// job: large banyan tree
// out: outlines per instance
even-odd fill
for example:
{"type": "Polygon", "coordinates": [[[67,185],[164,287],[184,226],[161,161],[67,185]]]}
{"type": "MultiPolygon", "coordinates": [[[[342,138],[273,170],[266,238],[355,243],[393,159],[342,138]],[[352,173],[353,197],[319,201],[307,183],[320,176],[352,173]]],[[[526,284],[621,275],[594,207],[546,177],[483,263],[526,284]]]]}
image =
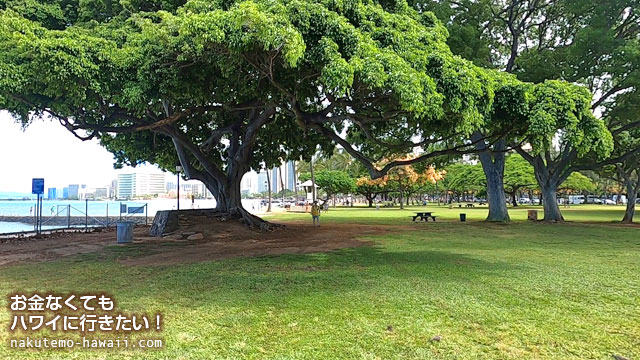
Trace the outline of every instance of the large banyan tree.
{"type": "Polygon", "coordinates": [[[81,139],[97,138],[114,155],[117,164],[154,163],[171,172],[180,163],[187,177],[202,181],[216,198],[218,211],[243,218],[248,224],[267,229],[271,225],[247,213],[240,201],[240,180],[247,171],[275,165],[289,158],[307,158],[320,146],[327,150],[338,144],[365,166],[373,178],[380,177],[394,167],[423,161],[444,155],[457,155],[480,151],[476,145],[511,136],[526,140],[529,133],[528,110],[512,109],[512,103],[529,105],[530,90],[516,91],[521,84],[507,75],[480,68],[451,54],[446,44],[447,32],[431,13],[418,14],[403,2],[282,0],[159,2],[132,3],[96,7],[93,1],[81,2],[75,7],[47,1],[47,7],[33,9],[17,0],[0,11],[0,109],[7,109],[25,125],[39,117],[57,121],[81,139]],[[421,153],[411,159],[391,162],[380,168],[375,165],[380,159],[417,150],[421,153]],[[480,128],[484,137],[470,138],[480,128]]]}

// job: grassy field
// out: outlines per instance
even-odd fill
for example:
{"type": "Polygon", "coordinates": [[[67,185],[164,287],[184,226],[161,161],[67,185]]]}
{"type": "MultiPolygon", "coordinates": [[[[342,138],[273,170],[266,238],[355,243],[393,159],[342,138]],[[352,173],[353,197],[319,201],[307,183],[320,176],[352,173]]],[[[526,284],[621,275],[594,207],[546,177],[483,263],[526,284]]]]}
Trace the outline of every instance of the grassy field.
{"type": "MultiPolygon", "coordinates": [[[[508,225],[456,221],[460,208],[428,207],[440,217],[436,223],[411,223],[409,216],[417,208],[376,210],[355,208],[333,209],[322,217],[324,227],[336,222],[407,225],[393,234],[369,238],[375,245],[320,254],[270,256],[227,260],[179,266],[129,267],[114,261],[123,253],[114,248],[107,259],[90,254],[52,262],[4,267],[0,270],[0,325],[0,358],[116,358],[203,359],[215,358],[296,359],[611,359],[614,353],[633,359],[640,357],[640,228],[609,224],[622,216],[623,207],[577,206],[563,211],[570,224],[535,224],[517,221],[508,225]],[[161,335],[166,344],[162,350],[62,351],[17,351],[8,348],[8,315],[6,294],[15,291],[105,291],[115,296],[123,312],[162,312],[166,320],[161,335]],[[438,343],[429,340],[436,335],[442,336],[438,343]],[[604,222],[584,224],[577,221],[604,222]]],[[[287,214],[271,217],[280,220],[309,220],[308,214],[287,214]]],[[[482,219],[487,209],[463,209],[471,219],[482,219]]],[[[526,207],[511,212],[514,219],[525,219],[526,207]]]]}
{"type": "MultiPolygon", "coordinates": [[[[418,211],[429,211],[436,215],[438,220],[458,221],[460,213],[466,213],[467,219],[480,221],[486,218],[489,208],[485,205],[467,209],[464,202],[459,208],[457,203],[453,203],[451,210],[447,205],[409,206],[402,210],[398,207],[392,208],[382,208],[377,211],[373,208],[361,207],[338,207],[339,212],[330,207],[329,212],[322,215],[322,219],[329,221],[369,224],[392,224],[405,223],[411,220],[409,216],[414,215],[418,211]]],[[[619,205],[573,205],[560,208],[567,222],[594,222],[613,223],[618,222],[624,217],[625,206],[619,205]]],[[[544,212],[542,206],[521,206],[515,207],[509,207],[509,213],[512,220],[518,222],[527,220],[527,210],[537,210],[539,219],[543,218],[544,212]]],[[[297,219],[308,219],[310,215],[299,213],[287,213],[270,216],[270,218],[278,220],[297,219]]]]}

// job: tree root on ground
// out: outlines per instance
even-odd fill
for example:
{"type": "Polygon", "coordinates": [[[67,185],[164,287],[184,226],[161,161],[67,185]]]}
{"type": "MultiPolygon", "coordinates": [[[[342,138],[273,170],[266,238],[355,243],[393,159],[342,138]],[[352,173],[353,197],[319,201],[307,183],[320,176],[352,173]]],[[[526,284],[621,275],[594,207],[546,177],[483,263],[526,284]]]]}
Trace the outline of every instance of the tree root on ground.
{"type": "Polygon", "coordinates": [[[227,212],[223,212],[217,213],[212,216],[219,218],[220,221],[234,220],[238,220],[253,229],[256,229],[262,231],[273,231],[286,228],[286,226],[282,224],[277,224],[269,222],[261,218],[250,213],[244,209],[237,208],[227,212]]]}

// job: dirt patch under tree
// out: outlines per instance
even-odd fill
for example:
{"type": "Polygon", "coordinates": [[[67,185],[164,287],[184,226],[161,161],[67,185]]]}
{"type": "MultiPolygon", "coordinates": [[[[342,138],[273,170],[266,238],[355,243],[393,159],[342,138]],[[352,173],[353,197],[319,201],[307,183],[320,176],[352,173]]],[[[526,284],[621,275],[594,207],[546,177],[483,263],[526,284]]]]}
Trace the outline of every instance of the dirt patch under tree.
{"type": "Polygon", "coordinates": [[[287,254],[299,254],[325,252],[344,248],[371,245],[363,237],[397,231],[396,227],[368,225],[342,224],[333,224],[317,227],[305,222],[287,222],[285,229],[269,232],[262,232],[253,230],[236,221],[222,221],[203,216],[181,216],[179,230],[160,238],[149,236],[149,227],[137,227],[134,232],[134,240],[133,244],[117,245],[115,228],[92,233],[52,234],[42,238],[16,239],[0,243],[0,265],[53,260],[68,256],[86,253],[105,253],[116,244],[119,256],[118,261],[127,265],[163,265],[191,263],[235,257],[287,254]]]}

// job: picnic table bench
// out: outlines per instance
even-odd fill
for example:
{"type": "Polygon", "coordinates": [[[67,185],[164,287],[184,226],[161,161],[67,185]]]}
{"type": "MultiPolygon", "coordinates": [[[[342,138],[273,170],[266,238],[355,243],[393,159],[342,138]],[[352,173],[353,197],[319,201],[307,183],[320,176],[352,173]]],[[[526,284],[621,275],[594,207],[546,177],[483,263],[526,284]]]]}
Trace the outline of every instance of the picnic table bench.
{"type": "Polygon", "coordinates": [[[436,216],[433,215],[432,212],[417,212],[415,216],[411,216],[414,223],[418,217],[420,221],[423,221],[428,222],[429,217],[430,218],[435,222],[436,220],[436,216]]]}
{"type": "Polygon", "coordinates": [[[467,203],[466,206],[468,208],[472,208],[476,206],[472,203],[467,203]]]}

